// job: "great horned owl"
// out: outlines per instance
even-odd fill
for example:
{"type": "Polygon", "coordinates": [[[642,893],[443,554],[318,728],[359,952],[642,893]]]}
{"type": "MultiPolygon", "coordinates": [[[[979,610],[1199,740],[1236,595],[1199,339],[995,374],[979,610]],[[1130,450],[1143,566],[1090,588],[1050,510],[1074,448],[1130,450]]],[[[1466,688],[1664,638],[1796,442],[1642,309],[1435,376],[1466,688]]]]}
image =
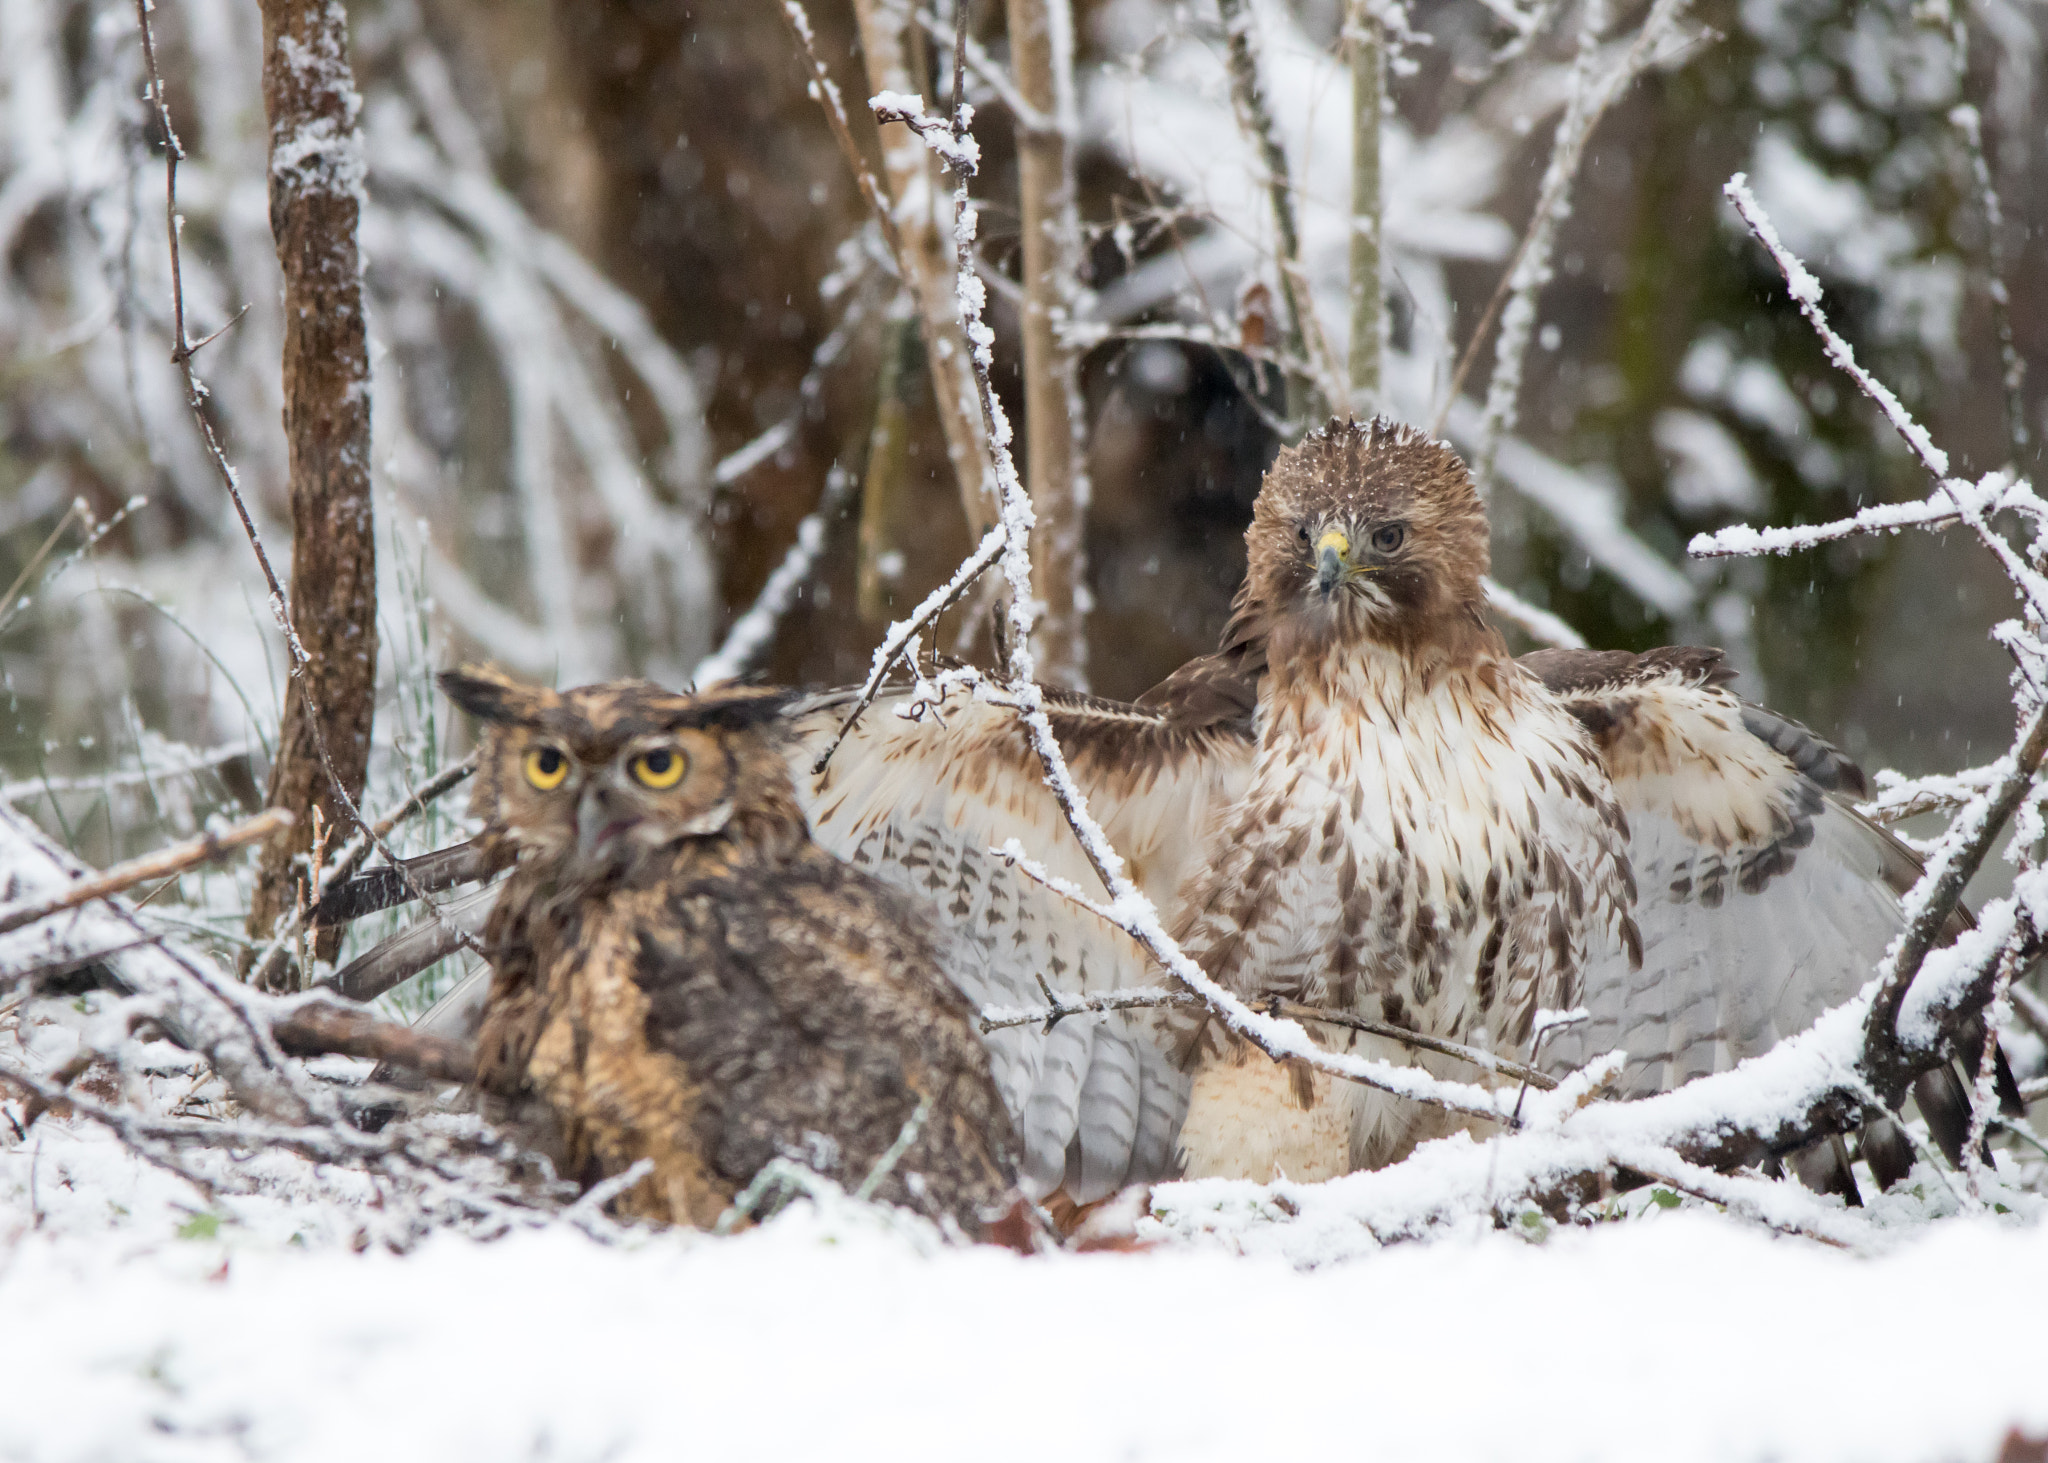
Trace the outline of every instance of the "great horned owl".
{"type": "Polygon", "coordinates": [[[571,1175],[588,1183],[647,1158],[655,1167],[620,1203],[638,1216],[708,1226],[771,1158],[790,1154],[852,1186],[868,1176],[923,1103],[929,1105],[919,1133],[875,1192],[878,1197],[978,1230],[980,1214],[1003,1201],[1014,1171],[1014,1135],[965,1000],[944,975],[936,927],[911,901],[813,843],[781,750],[780,693],[744,687],[686,696],[626,680],[557,693],[474,668],[439,678],[449,697],[489,726],[472,807],[486,822],[486,852],[514,865],[483,936],[494,974],[478,1045],[479,1086],[502,1097],[533,1094],[553,1112],[571,1175]]]}

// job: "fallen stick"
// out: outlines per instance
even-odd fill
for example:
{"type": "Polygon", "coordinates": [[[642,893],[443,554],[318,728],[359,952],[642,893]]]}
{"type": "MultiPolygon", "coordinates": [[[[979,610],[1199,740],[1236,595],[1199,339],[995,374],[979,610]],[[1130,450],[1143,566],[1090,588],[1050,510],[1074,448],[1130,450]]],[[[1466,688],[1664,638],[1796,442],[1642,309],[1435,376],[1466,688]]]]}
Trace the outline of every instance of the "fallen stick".
{"type": "Polygon", "coordinates": [[[80,881],[56,895],[0,910],[0,935],[154,879],[165,878],[218,859],[235,850],[263,840],[293,825],[293,814],[284,808],[270,808],[250,819],[221,832],[210,830],[198,837],[115,866],[94,877],[80,881]]]}
{"type": "Polygon", "coordinates": [[[299,1057],[331,1053],[386,1062],[435,1080],[470,1083],[475,1077],[475,1051],[470,1043],[432,1035],[379,1019],[360,1009],[349,1009],[327,1001],[309,1001],[272,1020],[272,1029],[284,1051],[299,1057]]]}

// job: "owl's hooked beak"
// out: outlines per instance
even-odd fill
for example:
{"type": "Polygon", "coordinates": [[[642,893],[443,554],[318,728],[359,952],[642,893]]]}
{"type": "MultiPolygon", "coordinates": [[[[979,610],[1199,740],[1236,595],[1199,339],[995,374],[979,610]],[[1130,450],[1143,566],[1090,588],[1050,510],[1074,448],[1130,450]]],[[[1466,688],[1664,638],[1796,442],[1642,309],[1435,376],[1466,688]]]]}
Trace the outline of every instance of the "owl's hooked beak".
{"type": "Polygon", "coordinates": [[[601,853],[616,837],[627,832],[638,819],[639,813],[630,803],[602,781],[592,781],[582,792],[577,805],[577,838],[579,858],[590,859],[601,853]]]}

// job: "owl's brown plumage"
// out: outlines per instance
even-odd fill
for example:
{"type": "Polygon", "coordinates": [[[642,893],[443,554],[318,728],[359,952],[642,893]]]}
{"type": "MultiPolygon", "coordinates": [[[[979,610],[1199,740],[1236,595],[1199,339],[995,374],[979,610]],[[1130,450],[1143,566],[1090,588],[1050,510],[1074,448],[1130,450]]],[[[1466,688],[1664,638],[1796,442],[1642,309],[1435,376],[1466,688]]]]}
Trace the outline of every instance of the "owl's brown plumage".
{"type": "Polygon", "coordinates": [[[648,1158],[655,1168],[621,1203],[629,1213],[708,1226],[771,1158],[788,1154],[854,1188],[868,1175],[924,1101],[930,1110],[917,1137],[876,1191],[879,1197],[977,1230],[981,1213],[1002,1202],[1015,1172],[1012,1129],[965,1002],[943,972],[940,937],[918,905],[815,845],[787,772],[780,693],[741,688],[684,696],[638,681],[556,692],[518,684],[487,670],[445,673],[443,690],[490,728],[472,809],[486,820],[486,850],[514,865],[484,936],[495,975],[479,1041],[479,1085],[503,1097],[532,1093],[553,1112],[572,1175],[590,1182],[648,1158]]]}

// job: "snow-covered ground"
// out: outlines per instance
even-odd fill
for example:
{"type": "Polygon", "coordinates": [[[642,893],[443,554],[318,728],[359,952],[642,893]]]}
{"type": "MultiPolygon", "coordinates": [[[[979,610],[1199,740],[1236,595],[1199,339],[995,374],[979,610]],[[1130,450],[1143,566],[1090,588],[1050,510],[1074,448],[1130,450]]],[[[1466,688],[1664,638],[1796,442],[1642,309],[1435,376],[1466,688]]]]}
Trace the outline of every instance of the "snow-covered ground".
{"type": "MultiPolygon", "coordinates": [[[[1311,1266],[1278,1244],[1142,1220],[1143,1252],[1035,1255],[945,1244],[932,1232],[863,1205],[795,1206],[762,1228],[730,1238],[643,1232],[597,1238],[563,1222],[483,1240],[446,1233],[398,1255],[364,1239],[378,1229],[350,1175],[316,1176],[292,1158],[262,1157],[260,1192],[209,1206],[192,1188],[134,1159],[101,1131],[45,1116],[20,1140],[0,1115],[0,1458],[41,1460],[834,1458],[1037,1459],[1369,1458],[1434,1460],[1995,1459],[2010,1428],[2048,1436],[2048,1366],[2029,1341],[2048,1279],[2048,1230],[2007,1216],[1899,1224],[1876,1255],[1850,1256],[1695,1208],[1639,1204],[1634,1218],[1532,1238],[1476,1228],[1311,1266]]],[[[48,1063],[70,1048],[43,1002],[0,1029],[13,1054],[48,1063]]],[[[1226,1208],[1236,1188],[1161,1191],[1160,1212],[1226,1208]]],[[[189,1092],[190,1076],[147,1079],[165,1102],[189,1092]]]]}

